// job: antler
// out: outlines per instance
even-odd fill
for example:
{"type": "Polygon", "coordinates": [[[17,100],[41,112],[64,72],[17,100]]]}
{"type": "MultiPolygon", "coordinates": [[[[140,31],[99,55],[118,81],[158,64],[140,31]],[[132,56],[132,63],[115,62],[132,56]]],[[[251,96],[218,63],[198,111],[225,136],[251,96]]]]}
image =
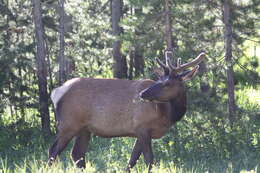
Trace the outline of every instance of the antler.
{"type": "Polygon", "coordinates": [[[181,65],[181,58],[178,58],[177,63],[177,67],[178,69],[181,65]]]}
{"type": "Polygon", "coordinates": [[[156,59],[156,60],[160,66],[165,70],[163,71],[173,72],[177,73],[182,71],[186,69],[187,68],[192,67],[197,65],[205,58],[206,54],[203,52],[201,53],[193,60],[192,61],[181,65],[181,60],[179,57],[177,61],[177,65],[175,68],[174,66],[170,61],[170,60],[167,56],[166,59],[166,65],[157,58],[156,59]]]}
{"type": "Polygon", "coordinates": [[[201,53],[193,60],[192,61],[181,65],[179,63],[179,67],[177,66],[178,67],[174,70],[177,72],[180,72],[187,68],[192,67],[198,65],[205,57],[207,55],[203,52],[201,53]]]}
{"type": "Polygon", "coordinates": [[[165,73],[169,73],[169,68],[158,58],[156,58],[157,63],[163,68],[165,73]]]}

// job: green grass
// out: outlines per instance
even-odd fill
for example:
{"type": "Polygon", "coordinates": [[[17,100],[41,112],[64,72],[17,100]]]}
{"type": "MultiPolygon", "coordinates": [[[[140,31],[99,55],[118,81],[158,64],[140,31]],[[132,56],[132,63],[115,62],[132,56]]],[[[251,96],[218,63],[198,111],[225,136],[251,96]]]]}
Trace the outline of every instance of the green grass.
{"type": "MultiPolygon", "coordinates": [[[[57,161],[50,168],[44,161],[40,160],[34,158],[29,160],[25,159],[20,164],[15,163],[11,168],[9,164],[8,166],[7,160],[0,159],[0,173],[11,173],[15,172],[20,173],[62,173],[64,172],[69,173],[75,173],[79,172],[86,173],[95,173],[99,172],[110,173],[116,173],[125,172],[124,167],[120,167],[123,165],[117,161],[113,163],[108,163],[107,169],[102,169],[97,168],[95,164],[90,162],[86,162],[86,168],[82,169],[76,168],[74,164],[70,161],[65,162],[57,161]]],[[[181,167],[177,167],[173,162],[160,162],[155,165],[152,170],[156,173],[189,173],[216,172],[212,170],[205,171],[205,167],[202,165],[189,169],[181,167]]],[[[138,164],[130,172],[137,173],[148,172],[146,166],[138,164]]],[[[258,167],[255,167],[255,169],[249,170],[240,170],[239,173],[255,173],[259,172],[258,167]]],[[[222,172],[224,173],[233,173],[234,171],[231,164],[229,164],[229,167],[222,172]]]]}
{"type": "Polygon", "coordinates": [[[239,106],[244,108],[245,109],[259,111],[260,103],[260,87],[259,87],[255,89],[252,87],[245,87],[247,88],[239,89],[236,93],[237,97],[236,99],[239,106]]]}

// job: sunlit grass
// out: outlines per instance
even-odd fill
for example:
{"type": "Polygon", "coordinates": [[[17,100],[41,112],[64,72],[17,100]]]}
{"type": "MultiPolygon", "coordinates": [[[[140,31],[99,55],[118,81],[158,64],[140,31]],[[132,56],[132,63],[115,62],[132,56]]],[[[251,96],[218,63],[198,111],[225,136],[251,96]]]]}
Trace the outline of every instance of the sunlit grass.
{"type": "Polygon", "coordinates": [[[237,91],[236,92],[237,101],[237,105],[244,108],[248,108],[253,109],[251,108],[258,107],[259,109],[260,103],[260,87],[256,88],[256,89],[252,87],[247,87],[249,88],[244,88],[237,91]]]}
{"type": "MultiPolygon", "coordinates": [[[[104,172],[105,173],[121,173],[125,172],[125,169],[120,167],[113,167],[109,166],[108,168],[102,170],[98,170],[94,164],[89,162],[86,162],[86,168],[84,169],[80,169],[75,167],[75,165],[71,162],[66,163],[59,161],[56,162],[50,167],[44,162],[40,160],[32,159],[34,160],[25,160],[19,163],[14,164],[14,166],[10,167],[5,159],[0,159],[0,172],[3,173],[59,173],[95,173],[100,172],[100,173],[104,172]]],[[[155,165],[152,170],[155,173],[201,173],[205,172],[206,173],[210,172],[214,173],[215,171],[214,170],[204,171],[203,165],[191,169],[183,168],[179,168],[172,162],[169,163],[161,162],[155,165]]],[[[148,169],[143,165],[138,165],[132,169],[131,168],[131,172],[135,173],[139,173],[148,172],[148,169]]],[[[259,172],[257,166],[255,169],[251,170],[243,170],[239,172],[241,173],[255,173],[259,172]]],[[[231,165],[225,170],[223,170],[223,173],[233,173],[232,165],[231,165]]],[[[113,165],[114,163],[108,163],[113,165]]],[[[119,161],[115,161],[115,164],[117,162],[119,161]]]]}

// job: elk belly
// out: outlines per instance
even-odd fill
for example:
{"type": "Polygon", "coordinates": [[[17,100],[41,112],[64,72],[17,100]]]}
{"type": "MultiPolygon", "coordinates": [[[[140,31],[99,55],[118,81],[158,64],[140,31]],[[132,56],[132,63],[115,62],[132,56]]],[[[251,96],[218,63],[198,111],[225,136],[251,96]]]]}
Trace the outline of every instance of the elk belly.
{"type": "Polygon", "coordinates": [[[109,107],[105,106],[100,106],[96,107],[96,108],[92,114],[90,121],[90,123],[88,123],[88,129],[93,133],[98,136],[107,137],[112,137],[129,136],[133,136],[134,132],[133,131],[133,125],[132,116],[129,116],[129,114],[127,114],[121,109],[117,108],[112,105],[109,107]]]}

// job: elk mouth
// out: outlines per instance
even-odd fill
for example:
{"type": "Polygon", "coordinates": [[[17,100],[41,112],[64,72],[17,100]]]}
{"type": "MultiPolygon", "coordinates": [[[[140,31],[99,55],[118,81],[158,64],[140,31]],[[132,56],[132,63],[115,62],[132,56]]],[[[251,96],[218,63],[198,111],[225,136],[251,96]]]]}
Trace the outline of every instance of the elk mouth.
{"type": "Polygon", "coordinates": [[[141,96],[141,93],[139,93],[139,95],[133,99],[133,103],[137,103],[146,102],[152,102],[152,100],[146,99],[141,96]]]}
{"type": "MultiPolygon", "coordinates": [[[[149,102],[150,103],[166,103],[169,101],[161,101],[154,99],[145,99],[140,96],[138,98],[139,100],[137,101],[147,103],[149,102]]],[[[134,101],[135,101],[135,100],[134,99],[134,101]]]]}

